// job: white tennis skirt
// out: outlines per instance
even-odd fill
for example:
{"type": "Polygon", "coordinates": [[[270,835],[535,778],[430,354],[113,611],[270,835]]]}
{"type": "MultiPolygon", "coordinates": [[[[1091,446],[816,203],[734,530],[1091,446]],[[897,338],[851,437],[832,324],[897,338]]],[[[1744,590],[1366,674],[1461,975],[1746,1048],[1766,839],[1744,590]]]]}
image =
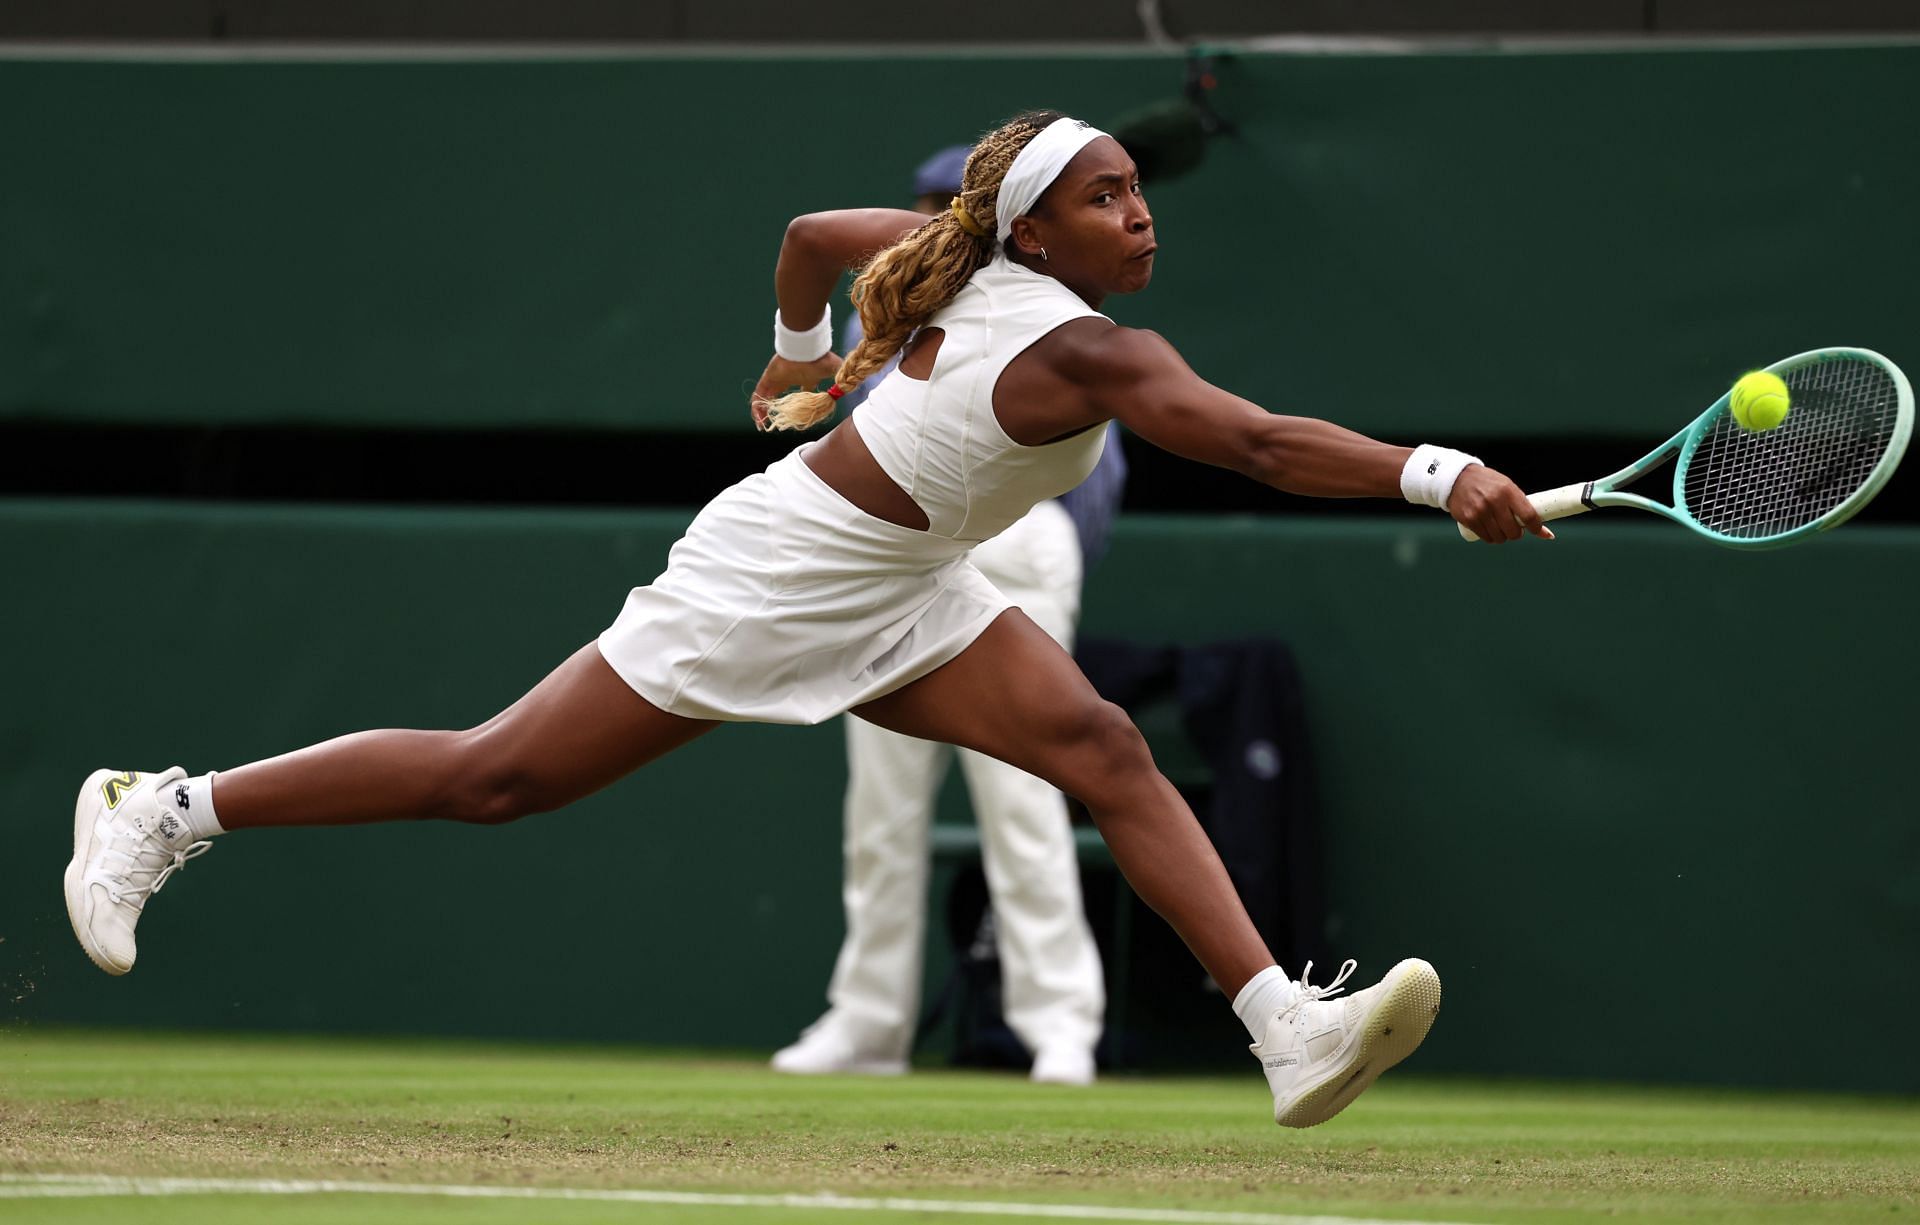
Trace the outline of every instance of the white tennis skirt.
{"type": "Polygon", "coordinates": [[[1011,604],[967,559],[971,545],[888,523],[857,508],[819,478],[801,459],[808,444],[723,492],[704,508],[670,552],[667,569],[652,584],[633,589],[617,619],[597,640],[609,664],[645,699],[674,714],[703,719],[816,724],[914,681],[960,654],[1011,604]]]}

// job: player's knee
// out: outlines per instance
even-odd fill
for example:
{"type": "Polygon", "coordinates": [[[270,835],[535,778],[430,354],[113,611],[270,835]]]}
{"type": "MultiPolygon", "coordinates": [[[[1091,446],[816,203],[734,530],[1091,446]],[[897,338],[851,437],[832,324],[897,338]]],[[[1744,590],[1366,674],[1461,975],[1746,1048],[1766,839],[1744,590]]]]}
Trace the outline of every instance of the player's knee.
{"type": "Polygon", "coordinates": [[[538,776],[521,764],[488,749],[477,732],[455,733],[459,740],[449,759],[431,816],[473,824],[498,825],[559,807],[564,801],[553,796],[538,776]]]}
{"type": "Polygon", "coordinates": [[[1154,770],[1151,754],[1143,736],[1123,709],[1112,702],[1096,701],[1089,704],[1078,716],[1076,728],[1076,753],[1090,779],[1089,785],[1126,785],[1131,781],[1154,770]]]}

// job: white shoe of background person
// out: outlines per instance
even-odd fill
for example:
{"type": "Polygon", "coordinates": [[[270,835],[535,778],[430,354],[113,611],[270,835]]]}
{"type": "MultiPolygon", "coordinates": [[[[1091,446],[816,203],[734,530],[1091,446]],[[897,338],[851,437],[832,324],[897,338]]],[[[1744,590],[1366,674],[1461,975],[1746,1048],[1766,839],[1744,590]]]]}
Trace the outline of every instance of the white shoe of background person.
{"type": "Polygon", "coordinates": [[[850,1074],[880,1076],[895,1076],[907,1073],[908,1063],[904,1055],[884,1049],[862,1033],[858,1022],[831,1010],[804,1030],[796,1042],[776,1052],[770,1065],[779,1072],[806,1075],[850,1074]]]}
{"type": "Polygon", "coordinates": [[[136,959],[134,930],[147,900],[183,864],[211,847],[208,841],[195,841],[185,823],[157,798],[162,789],[187,777],[183,768],[175,767],[160,775],[99,769],[87,778],[75,803],[73,856],[65,871],[65,901],[75,933],[93,963],[112,975],[126,974],[136,959]]]}
{"type": "Polygon", "coordinates": [[[1433,967],[1422,959],[1401,960],[1375,985],[1338,1000],[1325,999],[1338,991],[1357,964],[1350,959],[1326,988],[1307,984],[1310,961],[1296,985],[1300,992],[1268,1022],[1264,1038],[1249,1048],[1261,1063],[1273,1094],[1275,1122],[1288,1127],[1309,1127],[1332,1118],[1368,1088],[1378,1076],[1411,1054],[1426,1036],[1440,1007],[1442,985],[1433,967]]]}
{"type": "Polygon", "coordinates": [[[1094,1084],[1096,1077],[1096,1067],[1093,1053],[1083,1047],[1061,1045],[1042,1048],[1034,1057],[1029,1079],[1036,1083],[1084,1087],[1094,1084]]]}

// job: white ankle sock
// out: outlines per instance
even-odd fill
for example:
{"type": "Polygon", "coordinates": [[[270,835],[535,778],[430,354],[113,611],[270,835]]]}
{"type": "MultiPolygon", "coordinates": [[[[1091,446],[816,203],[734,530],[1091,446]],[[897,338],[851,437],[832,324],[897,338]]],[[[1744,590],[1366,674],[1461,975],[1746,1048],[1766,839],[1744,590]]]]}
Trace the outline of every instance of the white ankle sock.
{"type": "Polygon", "coordinates": [[[225,832],[214,811],[212,781],[218,772],[209,772],[202,775],[187,778],[164,788],[160,797],[164,811],[171,811],[181,818],[188,830],[190,840],[207,839],[225,832]]]}
{"type": "Polygon", "coordinates": [[[1256,1044],[1264,1039],[1268,1023],[1278,1011],[1292,1001],[1298,989],[1275,964],[1261,971],[1248,981],[1234,999],[1233,1008],[1256,1044]]]}

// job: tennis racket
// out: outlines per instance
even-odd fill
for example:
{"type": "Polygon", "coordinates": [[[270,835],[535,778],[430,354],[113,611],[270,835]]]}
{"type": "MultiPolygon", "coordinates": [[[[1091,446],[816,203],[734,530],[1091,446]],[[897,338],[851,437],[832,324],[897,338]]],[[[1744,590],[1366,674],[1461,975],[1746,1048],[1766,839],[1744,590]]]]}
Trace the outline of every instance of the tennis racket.
{"type": "MultiPolygon", "coordinates": [[[[1664,516],[1717,543],[1747,550],[1779,547],[1838,526],[1858,512],[1887,482],[1903,455],[1913,428],[1914,397],[1906,376],[1883,356],[1863,348],[1837,347],[1809,351],[1765,367],[1786,382],[1791,407],[1783,424],[1763,432],[1748,431],[1731,416],[1728,393],[1666,442],[1635,463],[1605,478],[1528,495],[1543,520],[1554,520],[1605,507],[1632,507],[1664,516]],[[1670,505],[1621,489],[1671,459],[1676,459],[1670,505]]],[[[1468,540],[1478,539],[1462,524],[1459,531],[1468,540]]]]}

